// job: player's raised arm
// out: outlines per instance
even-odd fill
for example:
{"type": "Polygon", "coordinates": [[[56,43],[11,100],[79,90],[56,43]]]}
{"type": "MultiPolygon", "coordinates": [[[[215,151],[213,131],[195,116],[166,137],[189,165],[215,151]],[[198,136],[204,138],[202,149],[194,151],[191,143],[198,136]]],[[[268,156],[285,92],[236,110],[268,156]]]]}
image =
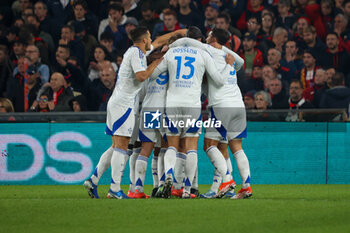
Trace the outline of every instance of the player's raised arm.
{"type": "Polygon", "coordinates": [[[145,81],[145,80],[151,76],[155,69],[160,63],[163,59],[164,58],[159,58],[154,61],[148,66],[146,70],[137,72],[135,73],[136,75],[137,80],[141,82],[145,81]]]}
{"type": "Polygon", "coordinates": [[[244,59],[243,59],[237,54],[228,48],[224,46],[222,46],[222,49],[225,53],[230,54],[234,57],[235,61],[235,69],[238,71],[243,67],[244,63],[244,59]]]}
{"type": "Polygon", "coordinates": [[[152,43],[153,49],[155,49],[164,45],[167,44],[168,40],[175,35],[180,34],[184,36],[186,35],[187,29],[181,29],[173,32],[168,33],[164,35],[157,37],[152,43]]]}
{"type": "MultiPolygon", "coordinates": [[[[224,76],[217,70],[214,59],[206,52],[203,52],[202,55],[205,62],[206,71],[209,75],[216,85],[221,86],[225,84],[225,81],[226,77],[224,76]]],[[[227,69],[225,66],[225,70],[222,73],[226,72],[229,67],[227,69]]],[[[232,65],[231,68],[232,69],[233,69],[232,65]]]]}

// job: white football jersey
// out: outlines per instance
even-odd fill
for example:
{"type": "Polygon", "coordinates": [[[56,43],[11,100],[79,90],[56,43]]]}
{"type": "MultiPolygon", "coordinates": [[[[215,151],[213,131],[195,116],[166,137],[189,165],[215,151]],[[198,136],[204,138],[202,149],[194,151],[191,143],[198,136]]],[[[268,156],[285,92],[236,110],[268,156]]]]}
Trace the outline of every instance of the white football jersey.
{"type": "Polygon", "coordinates": [[[213,81],[219,86],[224,84],[224,79],[218,72],[216,68],[215,62],[208,52],[198,48],[185,46],[179,46],[181,47],[170,48],[164,56],[163,61],[159,64],[155,70],[155,74],[157,75],[168,70],[169,74],[169,80],[166,101],[166,107],[200,107],[201,105],[200,97],[201,93],[201,87],[203,76],[205,71],[213,77],[213,81]]]}
{"type": "Polygon", "coordinates": [[[145,54],[141,51],[138,47],[132,46],[126,52],[123,57],[123,61],[122,62],[118,74],[118,80],[115,88],[111,97],[111,100],[115,102],[119,105],[134,108],[135,98],[142,86],[142,82],[138,81],[136,78],[136,73],[141,71],[145,71],[147,68],[147,63],[145,54]]]}
{"type": "Polygon", "coordinates": [[[157,76],[152,75],[146,82],[145,80],[145,90],[146,94],[144,98],[142,106],[145,108],[165,108],[166,96],[167,89],[169,77],[168,71],[163,73],[157,76]]]}
{"type": "Polygon", "coordinates": [[[228,107],[244,107],[244,104],[241,92],[237,83],[237,71],[244,65],[244,60],[238,55],[229,49],[223,46],[222,49],[217,49],[210,45],[201,43],[199,41],[188,38],[181,38],[173,43],[170,47],[182,45],[182,46],[186,45],[202,49],[207,51],[214,59],[216,63],[217,69],[225,78],[225,85],[219,86],[213,81],[213,77],[209,74],[208,80],[208,106],[218,105],[228,107]],[[227,52],[234,56],[235,60],[234,66],[229,71],[227,68],[227,64],[225,59],[227,52]]]}

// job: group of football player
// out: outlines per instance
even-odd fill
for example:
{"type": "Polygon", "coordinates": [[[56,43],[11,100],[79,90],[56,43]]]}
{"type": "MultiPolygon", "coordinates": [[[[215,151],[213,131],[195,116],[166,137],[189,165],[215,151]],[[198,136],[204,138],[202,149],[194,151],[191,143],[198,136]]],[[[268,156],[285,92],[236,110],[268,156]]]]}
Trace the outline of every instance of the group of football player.
{"type": "Polygon", "coordinates": [[[252,196],[249,162],[242,148],[242,139],[246,137],[246,113],[240,90],[238,86],[236,73],[244,65],[244,60],[235,53],[224,46],[229,39],[229,33],[222,29],[214,29],[209,33],[205,43],[200,29],[192,26],[186,30],[181,30],[165,35],[154,44],[146,27],[138,27],[129,33],[134,45],[125,52],[118,74],[116,85],[107,105],[106,135],[112,135],[112,145],[102,155],[92,176],[83,183],[91,198],[99,198],[97,190],[99,180],[105,171],[111,166],[111,185],[106,198],[128,199],[133,198],[149,198],[150,196],[144,193],[144,185],[148,159],[153,151],[152,162],[153,189],[151,197],[167,198],[174,196],[186,199],[198,197],[198,161],[197,148],[199,136],[202,132],[203,120],[201,98],[204,94],[208,99],[208,121],[214,122],[204,129],[204,149],[215,169],[212,186],[209,191],[199,196],[203,198],[221,198],[242,199],[252,196]],[[228,150],[228,146],[234,156],[242,181],[242,188],[235,194],[236,185],[232,176],[232,165],[228,150]],[[130,187],[126,195],[120,187],[123,174],[128,160],[130,169],[130,187]],[[154,49],[165,43],[161,49],[154,49]]]}

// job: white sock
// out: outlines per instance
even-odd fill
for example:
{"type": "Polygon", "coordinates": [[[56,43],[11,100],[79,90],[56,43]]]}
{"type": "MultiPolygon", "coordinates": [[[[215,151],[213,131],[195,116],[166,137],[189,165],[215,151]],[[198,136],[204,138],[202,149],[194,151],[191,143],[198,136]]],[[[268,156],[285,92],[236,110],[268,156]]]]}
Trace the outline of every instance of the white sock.
{"type": "Polygon", "coordinates": [[[193,182],[197,167],[197,160],[198,162],[197,151],[195,150],[191,150],[187,152],[187,157],[185,167],[185,176],[186,174],[185,186],[184,191],[189,192],[190,192],[191,187],[193,182]]]}
{"type": "Polygon", "coordinates": [[[186,154],[181,152],[178,152],[176,156],[176,160],[174,170],[174,179],[175,177],[174,185],[174,189],[181,189],[183,186],[183,180],[185,176],[184,170],[185,168],[186,158],[186,154]]]}
{"type": "Polygon", "coordinates": [[[226,159],[226,162],[229,174],[230,174],[231,179],[233,179],[233,175],[232,172],[233,174],[233,169],[230,157],[226,158],[228,159],[224,158],[226,159]]]}
{"type": "Polygon", "coordinates": [[[164,185],[165,178],[164,163],[164,156],[166,152],[167,148],[161,148],[160,152],[158,156],[158,171],[159,177],[158,175],[159,179],[159,186],[164,185]]]}
{"type": "Polygon", "coordinates": [[[211,191],[215,192],[216,194],[220,186],[221,182],[222,179],[220,175],[217,171],[217,169],[215,169],[213,180],[212,186],[211,187],[211,191]]]}
{"type": "Polygon", "coordinates": [[[152,163],[151,165],[152,169],[153,185],[154,188],[158,187],[159,185],[158,168],[158,156],[155,156],[153,153],[152,163]]]}
{"type": "Polygon", "coordinates": [[[168,148],[164,156],[164,164],[165,176],[168,177],[173,177],[174,173],[174,169],[176,161],[176,159],[177,149],[174,147],[168,147],[168,148]]]}
{"type": "Polygon", "coordinates": [[[198,163],[197,165],[195,173],[195,176],[192,184],[192,188],[198,190],[198,163]]]}
{"type": "Polygon", "coordinates": [[[91,175],[92,182],[96,185],[98,185],[98,183],[101,177],[111,164],[111,158],[113,153],[113,149],[114,148],[110,147],[102,154],[98,163],[92,176],[91,175]]]}
{"type": "Polygon", "coordinates": [[[207,149],[206,153],[210,159],[212,163],[219,173],[223,180],[223,182],[227,182],[231,180],[228,172],[227,165],[225,159],[220,151],[216,146],[212,146],[207,149]]]}
{"type": "Polygon", "coordinates": [[[234,154],[239,172],[242,180],[242,188],[244,189],[249,187],[250,185],[250,173],[249,162],[243,150],[240,150],[235,153],[234,154]]]}
{"type": "Polygon", "coordinates": [[[114,148],[113,154],[111,159],[112,177],[111,183],[111,187],[110,187],[113,192],[117,192],[121,190],[120,186],[123,173],[125,165],[124,164],[125,160],[125,156],[127,156],[127,152],[124,150],[118,148],[114,148]]]}
{"type": "Polygon", "coordinates": [[[145,177],[147,166],[147,164],[148,158],[142,155],[139,155],[137,161],[136,160],[135,173],[135,179],[136,181],[135,186],[135,190],[137,190],[142,193],[143,193],[143,188],[145,177]]]}
{"type": "Polygon", "coordinates": [[[129,166],[130,172],[129,176],[130,180],[130,184],[129,188],[130,192],[134,192],[135,188],[135,167],[136,161],[138,157],[141,150],[141,148],[134,148],[129,160],[129,166]]]}

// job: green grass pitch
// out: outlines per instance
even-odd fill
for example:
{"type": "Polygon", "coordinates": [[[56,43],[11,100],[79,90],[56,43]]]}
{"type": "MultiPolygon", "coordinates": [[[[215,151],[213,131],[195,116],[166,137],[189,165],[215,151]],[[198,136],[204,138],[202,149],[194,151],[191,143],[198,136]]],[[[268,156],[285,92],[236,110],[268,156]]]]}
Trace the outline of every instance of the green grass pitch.
{"type": "MultiPolygon", "coordinates": [[[[184,200],[172,198],[167,200],[161,199],[135,200],[110,200],[105,198],[108,190],[108,186],[99,187],[100,200],[90,199],[82,185],[62,186],[8,186],[2,185],[0,189],[0,233],[17,233],[60,233],[69,232],[100,233],[115,232],[166,233],[209,232],[213,233],[222,232],[236,232],[240,233],[263,232],[343,232],[350,232],[350,185],[253,185],[253,198],[242,200],[208,200],[202,199],[184,200]]],[[[200,191],[205,192],[210,186],[201,184],[200,191]]],[[[146,193],[150,193],[152,186],[146,186],[146,193]]],[[[125,185],[123,190],[128,190],[125,185]]]]}

